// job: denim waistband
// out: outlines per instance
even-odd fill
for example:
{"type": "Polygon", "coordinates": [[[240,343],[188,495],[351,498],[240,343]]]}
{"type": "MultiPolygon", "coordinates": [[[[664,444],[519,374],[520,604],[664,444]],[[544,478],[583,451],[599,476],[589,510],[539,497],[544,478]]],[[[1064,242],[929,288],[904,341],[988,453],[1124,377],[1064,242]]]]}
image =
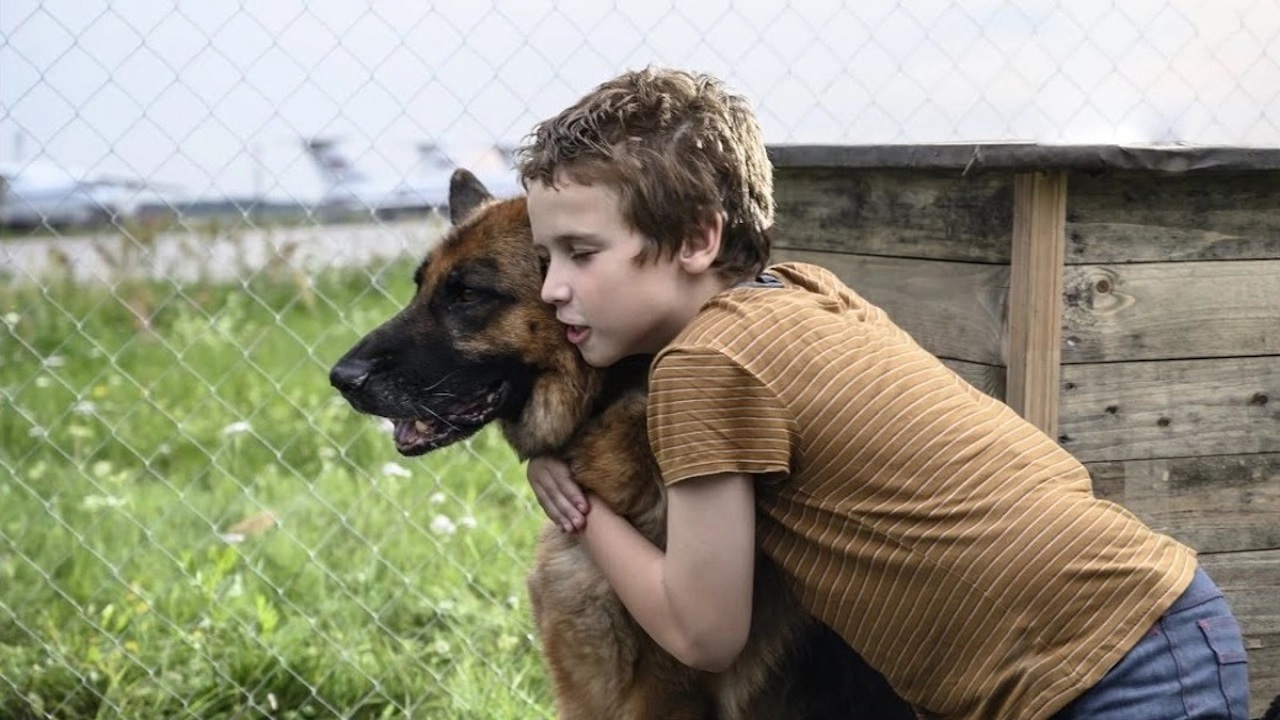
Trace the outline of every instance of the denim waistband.
{"type": "Polygon", "coordinates": [[[1211,600],[1222,597],[1222,592],[1202,568],[1197,567],[1190,585],[1168,609],[1165,615],[1192,608],[1211,600]]]}

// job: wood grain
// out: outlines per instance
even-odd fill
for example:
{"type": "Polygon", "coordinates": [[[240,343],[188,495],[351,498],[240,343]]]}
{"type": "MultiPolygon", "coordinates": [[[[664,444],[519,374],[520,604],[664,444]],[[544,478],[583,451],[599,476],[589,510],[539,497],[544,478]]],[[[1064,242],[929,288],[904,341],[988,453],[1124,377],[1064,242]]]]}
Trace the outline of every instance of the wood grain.
{"type": "Polygon", "coordinates": [[[1067,193],[1067,178],[1064,172],[1021,173],[1015,178],[1012,247],[1008,306],[1007,402],[1020,415],[1052,437],[1057,434],[1061,332],[1065,213],[1067,193]]]}
{"type": "Polygon", "coordinates": [[[1280,171],[1219,173],[1191,176],[1142,172],[1072,173],[1067,226],[1067,262],[1072,264],[1130,262],[1175,262],[1205,260],[1280,259],[1280,171]]]}
{"type": "Polygon", "coordinates": [[[1280,356],[1063,365],[1058,442],[1084,462],[1247,454],[1280,452],[1280,356]]]}
{"type": "Polygon", "coordinates": [[[1233,552],[1280,548],[1280,454],[1258,454],[1088,463],[1096,495],[1125,506],[1158,531],[1168,534],[1201,552],[1233,552]]]}
{"type": "Polygon", "coordinates": [[[1062,363],[1266,355],[1280,354],[1280,259],[1228,262],[1155,263],[1072,266],[1065,270],[1062,363]]]}
{"type": "Polygon", "coordinates": [[[1008,264],[1012,226],[1012,174],[992,173],[966,177],[959,172],[892,170],[851,170],[800,168],[775,170],[776,227],[773,241],[777,248],[833,251],[871,255],[1008,264]]]}

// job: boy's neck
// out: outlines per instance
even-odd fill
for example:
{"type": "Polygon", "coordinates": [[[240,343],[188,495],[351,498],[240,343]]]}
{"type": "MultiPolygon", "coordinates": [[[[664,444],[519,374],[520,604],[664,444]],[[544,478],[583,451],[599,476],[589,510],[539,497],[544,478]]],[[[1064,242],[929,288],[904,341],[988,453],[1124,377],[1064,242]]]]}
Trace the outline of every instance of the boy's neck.
{"type": "Polygon", "coordinates": [[[684,310],[679,327],[681,331],[689,324],[709,301],[716,295],[734,286],[735,283],[723,279],[718,273],[710,272],[699,275],[688,275],[689,285],[685,294],[686,301],[683,306],[684,310]]]}

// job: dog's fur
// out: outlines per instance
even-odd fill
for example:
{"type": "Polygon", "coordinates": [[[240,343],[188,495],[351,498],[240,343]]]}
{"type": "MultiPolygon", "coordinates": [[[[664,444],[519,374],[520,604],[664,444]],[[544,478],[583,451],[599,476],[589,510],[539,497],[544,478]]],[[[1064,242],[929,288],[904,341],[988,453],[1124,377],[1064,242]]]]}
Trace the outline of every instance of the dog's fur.
{"type": "MultiPolygon", "coordinates": [[[[603,371],[587,366],[555,320],[553,308],[540,300],[541,269],[532,243],[524,198],[496,202],[469,172],[458,170],[451,183],[450,212],[454,227],[416,270],[417,292],[405,309],[361,340],[335,365],[330,379],[356,409],[395,420],[396,447],[405,455],[418,455],[463,439],[495,419],[519,456],[559,455],[567,460],[577,481],[631,521],[652,542],[664,544],[665,496],[645,432],[647,358],[627,361],[603,371]]],[[[914,715],[879,676],[829,630],[809,617],[786,588],[778,570],[760,554],[757,562],[752,627],[748,646],[726,672],[714,674],[691,670],[664,652],[635,623],[574,535],[561,533],[548,523],[541,535],[528,585],[538,633],[553,682],[561,719],[638,718],[910,718],[914,715]]]]}

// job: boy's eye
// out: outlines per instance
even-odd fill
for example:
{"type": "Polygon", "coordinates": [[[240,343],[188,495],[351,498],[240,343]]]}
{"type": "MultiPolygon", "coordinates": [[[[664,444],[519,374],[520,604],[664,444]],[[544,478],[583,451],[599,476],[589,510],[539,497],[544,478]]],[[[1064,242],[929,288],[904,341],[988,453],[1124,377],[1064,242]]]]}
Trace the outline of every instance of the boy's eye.
{"type": "Polygon", "coordinates": [[[572,261],[579,262],[588,258],[595,254],[596,250],[573,250],[569,256],[572,261]]]}

